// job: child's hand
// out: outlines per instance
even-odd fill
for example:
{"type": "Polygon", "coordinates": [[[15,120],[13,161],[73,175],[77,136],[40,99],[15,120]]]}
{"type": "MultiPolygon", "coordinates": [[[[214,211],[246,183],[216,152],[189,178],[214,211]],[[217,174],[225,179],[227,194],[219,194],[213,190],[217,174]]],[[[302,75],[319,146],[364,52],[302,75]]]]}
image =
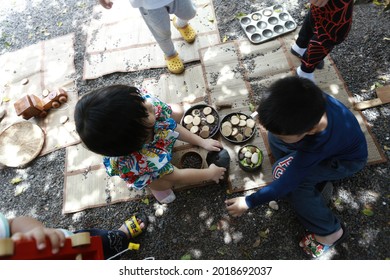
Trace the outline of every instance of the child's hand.
{"type": "Polygon", "coordinates": [[[109,0],[99,0],[99,2],[103,7],[107,9],[111,9],[113,4],[114,3],[109,0]]]}
{"type": "Polygon", "coordinates": [[[65,234],[61,231],[56,229],[40,227],[37,227],[25,233],[18,232],[11,236],[14,241],[23,240],[30,240],[35,239],[37,248],[39,250],[46,248],[46,237],[48,237],[50,241],[53,255],[54,254],[58,253],[59,249],[64,246],[65,242],[65,234]]]}
{"type": "Polygon", "coordinates": [[[219,141],[212,139],[203,139],[202,144],[201,142],[201,147],[207,150],[208,151],[220,151],[222,149],[222,145],[219,141]]]}
{"type": "Polygon", "coordinates": [[[226,168],[216,166],[215,164],[211,164],[209,167],[212,173],[212,177],[211,180],[215,181],[217,184],[219,181],[219,180],[223,179],[226,168]]]}
{"type": "Polygon", "coordinates": [[[225,201],[225,203],[227,207],[228,213],[234,217],[238,217],[245,213],[249,208],[247,205],[246,201],[244,196],[242,197],[238,197],[230,199],[225,201]]]}

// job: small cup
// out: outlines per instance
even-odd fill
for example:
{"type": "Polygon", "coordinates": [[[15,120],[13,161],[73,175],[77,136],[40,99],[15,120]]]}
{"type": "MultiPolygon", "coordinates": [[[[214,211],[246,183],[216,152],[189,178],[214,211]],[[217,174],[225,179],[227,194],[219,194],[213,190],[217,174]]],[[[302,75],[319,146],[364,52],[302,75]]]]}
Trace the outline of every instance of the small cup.
{"type": "Polygon", "coordinates": [[[263,154],[261,150],[261,149],[254,145],[250,144],[249,144],[240,148],[237,155],[238,157],[238,163],[241,169],[247,172],[253,172],[257,171],[261,168],[263,160],[263,154]],[[253,161],[258,160],[255,162],[253,161]]]}
{"type": "Polygon", "coordinates": [[[183,154],[180,160],[180,166],[182,169],[187,168],[202,169],[204,165],[202,156],[198,153],[194,151],[190,151],[183,154]]]}

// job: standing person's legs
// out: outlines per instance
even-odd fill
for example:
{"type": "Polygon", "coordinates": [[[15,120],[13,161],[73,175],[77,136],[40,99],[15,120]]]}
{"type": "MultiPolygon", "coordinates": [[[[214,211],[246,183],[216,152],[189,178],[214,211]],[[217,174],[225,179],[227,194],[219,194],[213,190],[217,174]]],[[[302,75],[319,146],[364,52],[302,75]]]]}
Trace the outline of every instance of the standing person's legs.
{"type": "Polygon", "coordinates": [[[196,16],[196,8],[192,2],[192,0],[174,0],[170,5],[170,13],[176,14],[173,20],[173,24],[180,33],[184,40],[188,43],[194,43],[196,36],[196,32],[188,23],[189,20],[196,16]]]}
{"type": "Polygon", "coordinates": [[[167,7],[160,8],[151,10],[147,10],[141,7],[139,9],[144,20],[149,29],[157,42],[167,58],[176,54],[176,51],[171,38],[170,19],[169,13],[167,7]]]}
{"type": "Polygon", "coordinates": [[[159,45],[165,56],[165,60],[169,71],[174,74],[181,74],[184,70],[184,66],[183,62],[176,51],[173,43],[171,37],[169,9],[168,5],[157,9],[147,10],[141,7],[140,11],[144,20],[154,37],[156,41],[159,45]]]}
{"type": "Polygon", "coordinates": [[[326,42],[321,40],[317,37],[318,31],[315,31],[315,22],[312,16],[311,11],[309,11],[305,18],[301,29],[298,37],[295,43],[291,48],[291,52],[298,57],[301,58],[301,66],[297,70],[297,75],[301,77],[308,78],[314,82],[314,75],[313,73],[316,68],[322,69],[324,66],[323,60],[333,47],[333,45],[331,41],[326,42]]]}
{"type": "Polygon", "coordinates": [[[169,12],[177,16],[176,24],[177,25],[175,26],[180,28],[185,27],[188,23],[188,21],[195,17],[196,13],[196,8],[192,0],[174,0],[170,5],[171,8],[169,12]]]}
{"type": "Polygon", "coordinates": [[[174,14],[179,18],[174,18],[173,23],[185,40],[189,43],[194,42],[196,35],[195,30],[188,24],[188,20],[192,19],[196,14],[196,9],[191,0],[175,0],[168,5],[161,8],[151,10],[147,10],[143,8],[139,8],[143,18],[149,29],[162,50],[164,52],[168,70],[172,73],[179,74],[184,71],[184,65],[175,48],[171,37],[170,14],[174,14]]]}
{"type": "Polygon", "coordinates": [[[323,59],[331,52],[335,45],[339,44],[345,40],[350,30],[352,22],[353,0],[341,1],[336,0],[329,3],[323,8],[312,6],[305,19],[302,27],[299,33],[299,36],[291,50],[293,54],[301,58],[301,65],[297,70],[298,77],[299,76],[310,79],[314,82],[314,75],[313,73],[316,68],[323,69],[323,59]]]}

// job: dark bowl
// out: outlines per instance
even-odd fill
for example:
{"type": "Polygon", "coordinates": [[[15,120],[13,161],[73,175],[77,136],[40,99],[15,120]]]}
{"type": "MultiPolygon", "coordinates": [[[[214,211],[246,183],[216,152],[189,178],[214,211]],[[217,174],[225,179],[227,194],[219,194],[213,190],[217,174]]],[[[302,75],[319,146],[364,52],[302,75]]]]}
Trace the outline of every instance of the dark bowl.
{"type": "Polygon", "coordinates": [[[191,126],[195,126],[191,123],[192,124],[186,124],[185,122],[186,116],[190,116],[188,115],[194,116],[195,112],[199,113],[199,117],[201,118],[201,122],[198,126],[198,131],[194,132],[192,131],[194,133],[198,135],[203,138],[211,138],[215,136],[219,129],[220,119],[218,112],[213,108],[209,105],[205,104],[199,104],[191,107],[185,112],[181,121],[182,126],[186,128],[191,131],[191,126]],[[208,123],[207,120],[207,116],[211,114],[214,118],[214,122],[212,123],[208,123]],[[206,108],[207,107],[211,108],[211,113],[207,115],[206,116],[202,109],[206,108]],[[202,131],[206,126],[209,128],[209,132],[207,136],[208,137],[205,137],[202,131]]]}
{"type": "Polygon", "coordinates": [[[183,154],[180,160],[180,168],[184,169],[187,168],[202,169],[203,165],[203,160],[202,156],[198,153],[194,151],[190,151],[183,154]]]}
{"type": "Polygon", "coordinates": [[[216,166],[223,167],[227,169],[229,169],[230,163],[230,157],[228,151],[224,149],[223,148],[220,152],[212,151],[208,152],[207,156],[206,157],[206,161],[209,166],[214,163],[216,166]]]}
{"type": "Polygon", "coordinates": [[[253,172],[258,171],[261,167],[263,160],[263,154],[261,150],[261,149],[254,145],[249,144],[240,148],[238,152],[238,162],[241,169],[247,172],[253,172]],[[256,156],[253,154],[257,154],[257,162],[253,162],[252,160],[256,160],[256,156]],[[245,156],[245,153],[249,153],[247,154],[245,156]]]}
{"type": "Polygon", "coordinates": [[[255,134],[256,126],[255,122],[252,117],[240,112],[235,112],[227,115],[222,118],[220,125],[220,132],[223,138],[232,143],[244,143],[251,139],[254,135],[255,134]],[[253,126],[250,131],[246,129],[250,129],[247,125],[243,126],[241,126],[238,124],[232,124],[231,122],[232,118],[233,117],[237,116],[240,120],[244,118],[247,123],[249,119],[250,121],[253,126]],[[226,124],[226,123],[231,123],[231,130],[231,134],[229,135],[228,136],[229,129],[224,128],[226,124]],[[242,136],[242,138],[237,138],[238,134],[242,136]]]}

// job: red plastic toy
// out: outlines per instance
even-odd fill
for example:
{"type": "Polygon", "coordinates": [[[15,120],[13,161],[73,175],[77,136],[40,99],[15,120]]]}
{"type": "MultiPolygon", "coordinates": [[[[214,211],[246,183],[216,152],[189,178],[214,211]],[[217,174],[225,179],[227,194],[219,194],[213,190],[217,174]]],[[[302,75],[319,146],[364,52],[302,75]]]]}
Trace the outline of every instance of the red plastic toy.
{"type": "Polygon", "coordinates": [[[73,235],[66,239],[65,244],[57,254],[52,254],[49,238],[47,241],[48,246],[44,250],[39,250],[36,248],[36,244],[34,240],[28,241],[22,241],[14,242],[11,238],[0,239],[0,260],[77,260],[81,259],[90,260],[103,260],[104,258],[102,244],[100,236],[91,236],[88,232],[84,232],[73,235]]]}

